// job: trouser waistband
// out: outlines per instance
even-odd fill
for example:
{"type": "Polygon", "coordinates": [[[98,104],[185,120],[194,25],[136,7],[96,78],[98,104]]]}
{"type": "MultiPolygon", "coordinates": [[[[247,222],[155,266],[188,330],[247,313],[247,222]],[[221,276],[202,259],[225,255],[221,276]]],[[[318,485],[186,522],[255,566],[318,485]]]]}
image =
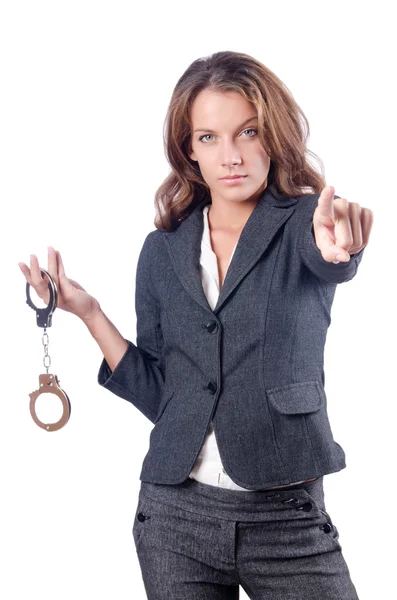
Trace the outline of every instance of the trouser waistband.
{"type": "Polygon", "coordinates": [[[315,480],[283,488],[254,491],[248,493],[205,484],[194,479],[188,478],[181,483],[172,485],[158,484],[141,481],[140,499],[146,498],[194,512],[225,519],[260,521],[270,519],[272,512],[293,507],[297,508],[312,501],[319,506],[324,507],[323,475],[315,480]]]}

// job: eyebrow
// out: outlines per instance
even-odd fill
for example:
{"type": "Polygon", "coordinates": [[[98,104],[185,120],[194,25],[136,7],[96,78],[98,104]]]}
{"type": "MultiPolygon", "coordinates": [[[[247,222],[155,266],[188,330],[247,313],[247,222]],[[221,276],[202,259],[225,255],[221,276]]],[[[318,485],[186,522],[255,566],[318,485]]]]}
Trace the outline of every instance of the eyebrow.
{"type": "MultiPolygon", "coordinates": [[[[251,121],[255,119],[257,120],[259,118],[256,116],[251,116],[251,117],[244,121],[238,128],[242,127],[251,121]]],[[[199,132],[207,132],[214,133],[216,132],[210,129],[205,129],[199,128],[194,131],[194,133],[199,132]]]]}

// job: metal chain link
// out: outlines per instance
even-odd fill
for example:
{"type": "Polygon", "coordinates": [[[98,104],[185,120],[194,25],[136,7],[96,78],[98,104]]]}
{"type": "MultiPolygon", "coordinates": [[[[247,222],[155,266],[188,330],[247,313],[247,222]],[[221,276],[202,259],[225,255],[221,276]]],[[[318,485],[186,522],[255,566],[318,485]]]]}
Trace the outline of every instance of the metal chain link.
{"type": "Polygon", "coordinates": [[[47,374],[48,374],[50,365],[51,365],[51,359],[48,352],[49,338],[48,334],[46,330],[46,327],[44,327],[44,331],[42,341],[45,350],[45,354],[43,360],[44,365],[46,369],[47,374]],[[45,360],[48,356],[49,362],[47,366],[45,360]],[[47,336],[47,342],[45,342],[45,336],[47,336]]]}

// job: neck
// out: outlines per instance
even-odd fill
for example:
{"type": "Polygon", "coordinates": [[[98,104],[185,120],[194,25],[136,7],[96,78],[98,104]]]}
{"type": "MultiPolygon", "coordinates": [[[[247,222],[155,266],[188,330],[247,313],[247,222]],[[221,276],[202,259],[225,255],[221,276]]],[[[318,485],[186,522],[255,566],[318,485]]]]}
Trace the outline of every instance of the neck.
{"type": "Polygon", "coordinates": [[[227,229],[233,231],[241,231],[253,211],[263,192],[266,189],[267,181],[261,190],[245,200],[241,201],[232,201],[219,198],[212,198],[212,204],[209,205],[208,214],[209,225],[213,229],[227,229]]]}

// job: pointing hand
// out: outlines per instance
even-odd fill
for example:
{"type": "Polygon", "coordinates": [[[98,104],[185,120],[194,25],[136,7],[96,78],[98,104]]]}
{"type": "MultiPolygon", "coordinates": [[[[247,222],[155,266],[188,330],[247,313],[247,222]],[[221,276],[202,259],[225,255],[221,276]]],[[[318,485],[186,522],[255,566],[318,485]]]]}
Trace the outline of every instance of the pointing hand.
{"type": "Polygon", "coordinates": [[[318,204],[313,215],[313,227],[316,244],[325,260],[334,263],[350,261],[350,255],[358,252],[364,248],[368,243],[373,221],[373,211],[368,208],[362,208],[358,203],[350,202],[343,198],[334,198],[334,187],[326,186],[319,195],[318,204]]]}

